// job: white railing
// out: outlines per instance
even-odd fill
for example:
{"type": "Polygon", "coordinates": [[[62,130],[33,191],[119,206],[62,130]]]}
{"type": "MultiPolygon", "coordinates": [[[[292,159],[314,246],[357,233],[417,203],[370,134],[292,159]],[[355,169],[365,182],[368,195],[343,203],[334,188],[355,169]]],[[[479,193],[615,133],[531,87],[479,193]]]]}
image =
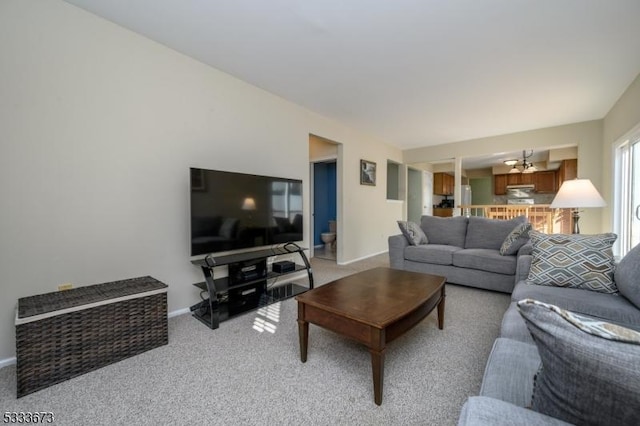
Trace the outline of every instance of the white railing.
{"type": "Polygon", "coordinates": [[[537,204],[535,205],[463,205],[459,206],[462,215],[467,216],[477,216],[495,219],[511,219],[520,216],[526,216],[534,229],[540,232],[549,233],[571,233],[571,209],[551,209],[549,205],[537,204]]]}

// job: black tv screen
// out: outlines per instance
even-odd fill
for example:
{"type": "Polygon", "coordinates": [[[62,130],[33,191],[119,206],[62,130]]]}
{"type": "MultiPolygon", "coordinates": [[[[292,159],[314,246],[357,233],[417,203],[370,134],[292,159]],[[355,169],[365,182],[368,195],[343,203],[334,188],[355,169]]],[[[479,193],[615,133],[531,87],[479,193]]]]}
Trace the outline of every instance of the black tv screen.
{"type": "Polygon", "coordinates": [[[191,256],[232,250],[250,248],[299,241],[303,240],[302,180],[246,174],[196,168],[190,168],[191,240],[191,256]]]}

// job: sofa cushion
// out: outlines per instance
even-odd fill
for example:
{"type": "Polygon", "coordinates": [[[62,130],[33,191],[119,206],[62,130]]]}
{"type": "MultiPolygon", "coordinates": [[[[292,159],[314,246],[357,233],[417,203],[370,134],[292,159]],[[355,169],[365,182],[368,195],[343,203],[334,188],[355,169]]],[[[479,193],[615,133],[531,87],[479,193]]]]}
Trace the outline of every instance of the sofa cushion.
{"type": "Polygon", "coordinates": [[[479,395],[496,398],[523,407],[529,407],[533,390],[533,379],[541,364],[540,358],[536,344],[526,343],[504,338],[497,338],[494,342],[492,350],[487,361],[479,395]]]}
{"type": "Polygon", "coordinates": [[[467,228],[467,217],[450,217],[422,216],[421,221],[421,227],[425,234],[430,244],[435,244],[450,245],[458,247],[464,247],[465,239],[467,228]]]}
{"type": "Polygon", "coordinates": [[[409,246],[405,248],[404,253],[405,259],[408,260],[418,262],[445,265],[449,265],[453,264],[453,254],[458,251],[463,250],[459,247],[451,246],[449,245],[427,244],[416,246],[409,246]]]}
{"type": "Polygon", "coordinates": [[[502,256],[497,249],[465,249],[453,252],[453,265],[458,267],[482,270],[492,272],[503,274],[514,275],[516,270],[516,264],[517,260],[515,256],[502,256]]]}
{"type": "Polygon", "coordinates": [[[617,289],[613,281],[614,265],[612,246],[618,235],[610,233],[596,235],[564,234],[545,234],[532,230],[530,234],[533,247],[532,254],[532,262],[527,281],[532,284],[587,289],[593,291],[605,293],[616,293],[617,289]]]}
{"type": "Polygon", "coordinates": [[[458,426],[511,426],[515,425],[538,426],[569,426],[570,424],[554,418],[493,398],[480,396],[469,397],[463,406],[458,422],[458,426]]]}
{"type": "Polygon", "coordinates": [[[636,307],[640,309],[640,244],[639,244],[626,254],[616,267],[614,275],[614,280],[620,293],[633,303],[636,307]]]}
{"type": "Polygon", "coordinates": [[[518,225],[509,233],[503,242],[499,250],[501,255],[515,255],[529,240],[529,233],[531,229],[531,223],[527,222],[518,225]]]}
{"type": "Polygon", "coordinates": [[[528,284],[523,280],[514,287],[511,300],[516,301],[529,298],[556,305],[561,308],[585,315],[610,321],[633,329],[640,330],[640,311],[624,297],[618,295],[601,293],[578,289],[533,285],[528,284]]]}
{"type": "Polygon", "coordinates": [[[532,410],[575,424],[640,424],[640,344],[633,343],[633,338],[623,342],[603,338],[584,331],[565,318],[572,315],[555,306],[528,299],[518,302],[518,306],[537,345],[542,362],[542,368],[535,378],[532,402],[532,410]]]}
{"type": "Polygon", "coordinates": [[[420,227],[420,226],[413,222],[409,221],[397,221],[399,227],[403,235],[407,238],[408,242],[412,245],[427,244],[428,240],[426,236],[420,227]]]}
{"type": "Polygon", "coordinates": [[[505,239],[516,226],[527,221],[526,216],[521,216],[508,220],[490,219],[481,217],[469,216],[464,248],[481,248],[499,250],[505,239]]]}

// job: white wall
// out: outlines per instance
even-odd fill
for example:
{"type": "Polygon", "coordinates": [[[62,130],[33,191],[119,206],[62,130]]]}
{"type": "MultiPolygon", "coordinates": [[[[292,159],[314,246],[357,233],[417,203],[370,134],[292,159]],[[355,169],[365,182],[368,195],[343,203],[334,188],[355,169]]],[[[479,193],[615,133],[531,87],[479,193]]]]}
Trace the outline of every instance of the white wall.
{"type": "MultiPolygon", "coordinates": [[[[150,274],[169,285],[169,311],[187,307],[199,299],[193,283],[201,280],[198,269],[189,263],[189,166],[304,179],[305,187],[305,245],[309,240],[309,188],[308,184],[309,133],[343,143],[343,209],[344,260],[352,260],[387,250],[387,236],[398,232],[394,221],[402,217],[401,207],[386,204],[384,184],[373,187],[359,185],[359,161],[362,157],[385,165],[387,158],[401,162],[401,153],[380,141],[313,113],[61,1],[3,0],[0,4],[0,160],[0,283],[3,292],[0,304],[0,360],[14,356],[14,307],[18,298],[55,290],[60,283],[70,282],[78,286],[150,274]]],[[[386,182],[385,167],[379,167],[379,182],[386,182]]]]}

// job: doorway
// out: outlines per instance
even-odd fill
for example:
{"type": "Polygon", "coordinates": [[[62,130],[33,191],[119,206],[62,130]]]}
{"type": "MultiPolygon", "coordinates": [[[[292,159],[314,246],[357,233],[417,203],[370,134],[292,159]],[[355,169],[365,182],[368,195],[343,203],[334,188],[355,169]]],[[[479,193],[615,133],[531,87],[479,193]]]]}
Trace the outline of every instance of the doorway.
{"type": "Polygon", "coordinates": [[[421,221],[421,216],[423,215],[424,205],[423,194],[424,196],[423,185],[423,176],[421,171],[412,168],[408,168],[407,213],[407,220],[419,224],[421,221]]]}
{"type": "Polygon", "coordinates": [[[342,248],[340,210],[341,212],[341,201],[338,195],[341,191],[341,162],[340,158],[342,146],[338,143],[315,135],[309,135],[310,181],[310,199],[309,197],[311,215],[310,226],[310,257],[322,258],[338,263],[340,259],[340,255],[342,248]]]}

